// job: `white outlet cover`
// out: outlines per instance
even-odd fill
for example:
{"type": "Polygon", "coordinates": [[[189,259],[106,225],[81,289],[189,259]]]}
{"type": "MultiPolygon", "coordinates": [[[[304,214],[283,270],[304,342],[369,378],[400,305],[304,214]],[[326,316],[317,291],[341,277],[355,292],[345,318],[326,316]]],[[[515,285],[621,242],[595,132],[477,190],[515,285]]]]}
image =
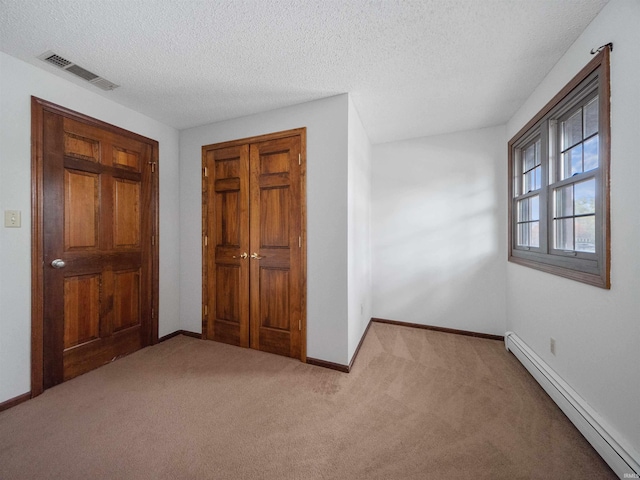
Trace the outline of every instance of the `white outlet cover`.
{"type": "Polygon", "coordinates": [[[3,213],[5,213],[4,218],[5,220],[3,225],[7,228],[21,228],[21,211],[15,210],[7,210],[3,213]]]}

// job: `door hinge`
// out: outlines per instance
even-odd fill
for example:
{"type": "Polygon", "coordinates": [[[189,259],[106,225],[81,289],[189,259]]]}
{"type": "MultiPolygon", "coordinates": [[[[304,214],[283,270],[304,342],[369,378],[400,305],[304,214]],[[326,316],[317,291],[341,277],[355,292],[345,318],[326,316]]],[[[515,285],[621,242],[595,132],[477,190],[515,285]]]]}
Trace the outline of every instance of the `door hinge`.
{"type": "Polygon", "coordinates": [[[148,162],[149,165],[151,165],[151,169],[152,173],[155,173],[155,170],[156,162],[148,162]]]}
{"type": "Polygon", "coordinates": [[[155,246],[156,241],[155,240],[155,235],[153,235],[152,234],[151,239],[152,246],[155,246]]]}
{"type": "Polygon", "coordinates": [[[206,305],[204,305],[204,316],[206,317],[208,314],[208,306],[206,305]]]}
{"type": "Polygon", "coordinates": [[[299,320],[299,331],[303,330],[302,329],[302,323],[300,318],[299,320]]]}
{"type": "Polygon", "coordinates": [[[206,234],[204,237],[204,245],[207,246],[208,246],[208,237],[206,234]]]}
{"type": "Polygon", "coordinates": [[[155,317],[155,311],[152,307],[151,312],[151,319],[153,320],[155,317]]]}
{"type": "Polygon", "coordinates": [[[301,155],[299,152],[299,165],[301,165],[301,155]]]}
{"type": "Polygon", "coordinates": [[[299,236],[299,243],[298,241],[299,244],[299,248],[301,248],[301,236],[299,236]]]}
{"type": "Polygon", "coordinates": [[[206,167],[203,168],[203,173],[204,177],[208,177],[208,168],[206,167]]]}

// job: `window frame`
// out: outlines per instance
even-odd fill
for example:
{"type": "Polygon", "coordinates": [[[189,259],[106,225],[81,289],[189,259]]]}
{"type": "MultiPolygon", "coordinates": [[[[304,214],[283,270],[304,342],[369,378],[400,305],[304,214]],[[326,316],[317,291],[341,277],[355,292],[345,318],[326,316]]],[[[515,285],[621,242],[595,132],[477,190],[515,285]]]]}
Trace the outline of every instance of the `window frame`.
{"type": "MultiPolygon", "coordinates": [[[[610,288],[610,147],[610,82],[609,59],[610,48],[606,46],[508,142],[508,222],[509,244],[508,261],[542,271],[606,289],[610,288]],[[554,191],[562,186],[573,185],[595,178],[595,253],[574,250],[568,251],[554,248],[554,191]],[[562,119],[567,118],[578,108],[584,108],[597,94],[598,98],[598,167],[561,180],[560,130],[562,119]],[[517,245],[518,233],[518,202],[539,194],[539,247],[517,245]],[[541,143],[542,184],[540,189],[523,193],[522,162],[521,152],[539,138],[541,143]]],[[[588,139],[582,138],[582,145],[588,139]]]]}

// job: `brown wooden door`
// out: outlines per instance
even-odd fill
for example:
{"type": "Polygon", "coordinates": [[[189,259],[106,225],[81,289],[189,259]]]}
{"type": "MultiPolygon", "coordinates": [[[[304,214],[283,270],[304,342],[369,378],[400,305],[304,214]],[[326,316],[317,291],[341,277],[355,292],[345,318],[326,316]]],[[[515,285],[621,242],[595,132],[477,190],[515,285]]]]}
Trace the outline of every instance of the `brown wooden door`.
{"type": "Polygon", "coordinates": [[[44,389],[74,377],[150,344],[152,340],[152,298],[154,287],[152,236],[155,232],[155,199],[152,186],[152,155],[153,145],[132,134],[114,132],[55,112],[44,110],[42,139],[43,191],[42,219],[43,247],[44,389]]]}
{"type": "Polygon", "coordinates": [[[248,260],[249,240],[249,145],[241,145],[231,147],[207,150],[205,154],[205,161],[210,172],[209,182],[205,182],[205,189],[208,185],[210,194],[207,198],[211,234],[207,238],[205,251],[211,251],[212,255],[205,257],[205,262],[209,262],[208,287],[211,309],[207,311],[210,323],[205,330],[205,338],[245,347],[249,347],[249,306],[248,302],[249,282],[249,264],[248,260]]]}
{"type": "Polygon", "coordinates": [[[206,338],[302,359],[306,356],[304,333],[305,242],[303,237],[304,215],[304,129],[251,139],[202,147],[206,178],[203,183],[205,240],[203,269],[204,275],[203,300],[204,305],[203,334],[206,338]]]}

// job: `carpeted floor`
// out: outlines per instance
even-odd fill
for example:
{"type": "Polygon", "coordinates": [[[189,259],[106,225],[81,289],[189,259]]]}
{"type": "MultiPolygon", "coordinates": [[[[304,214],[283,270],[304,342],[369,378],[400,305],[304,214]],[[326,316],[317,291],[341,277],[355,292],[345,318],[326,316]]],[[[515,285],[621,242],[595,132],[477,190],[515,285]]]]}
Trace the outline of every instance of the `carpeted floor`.
{"type": "Polygon", "coordinates": [[[384,324],[373,323],[350,375],[247,349],[180,336],[141,351],[51,389],[40,396],[0,414],[0,479],[120,479],[456,479],[609,479],[615,475],[501,342],[384,324]]]}

